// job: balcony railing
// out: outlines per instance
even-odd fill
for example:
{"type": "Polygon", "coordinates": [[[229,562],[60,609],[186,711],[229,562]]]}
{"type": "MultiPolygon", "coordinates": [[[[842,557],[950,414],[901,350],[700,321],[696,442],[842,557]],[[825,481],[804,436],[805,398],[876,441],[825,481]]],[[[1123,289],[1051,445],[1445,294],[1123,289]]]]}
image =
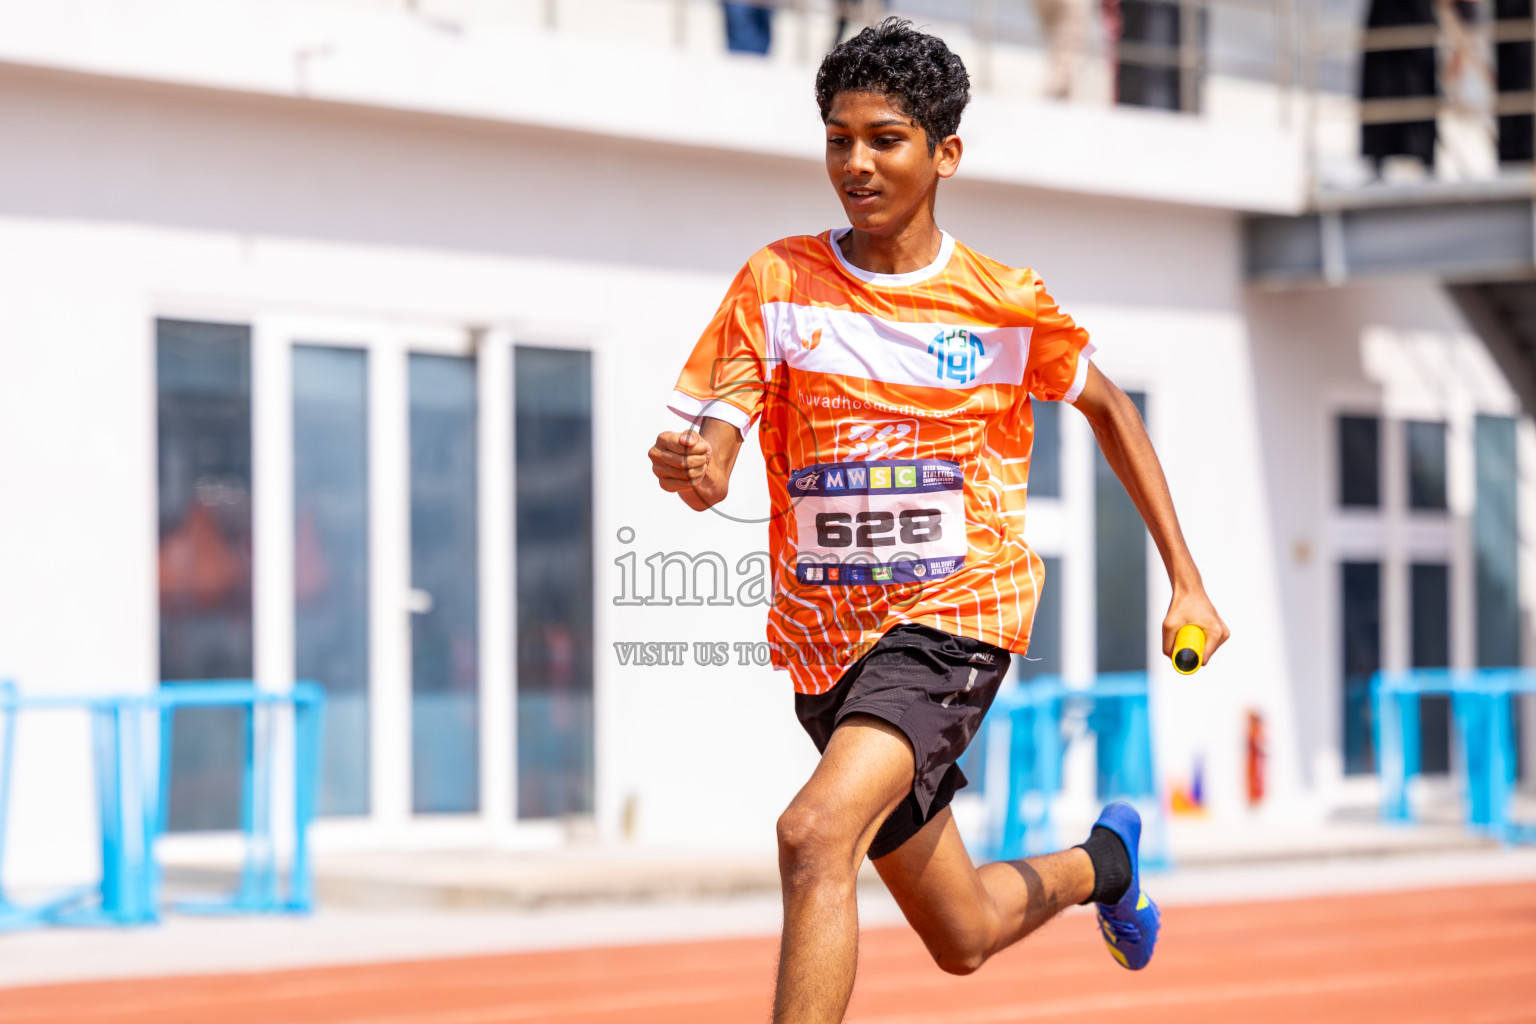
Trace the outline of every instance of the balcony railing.
{"type": "MultiPolygon", "coordinates": [[[[851,33],[891,13],[941,34],[966,61],[978,94],[1075,104],[1154,107],[1222,124],[1268,124],[1297,136],[1318,190],[1399,182],[1484,181],[1529,175],[1530,154],[1510,140],[1528,128],[1536,103],[1531,54],[1536,41],[1536,21],[1529,16],[1497,18],[1494,0],[1423,0],[1435,11],[1433,23],[1371,26],[1372,0],[757,0],[756,6],[773,9],[772,46],[762,60],[812,69],[833,43],[840,19],[851,33]],[[1434,140],[1429,159],[1368,159],[1361,141],[1367,127],[1428,122],[1434,140]],[[1431,69],[1415,95],[1362,96],[1369,65],[1406,54],[1431,69]]],[[[479,19],[563,33],[590,34],[675,52],[720,53],[728,49],[720,0],[521,0],[465,5],[462,0],[398,0],[402,7],[422,17],[479,19]]]]}

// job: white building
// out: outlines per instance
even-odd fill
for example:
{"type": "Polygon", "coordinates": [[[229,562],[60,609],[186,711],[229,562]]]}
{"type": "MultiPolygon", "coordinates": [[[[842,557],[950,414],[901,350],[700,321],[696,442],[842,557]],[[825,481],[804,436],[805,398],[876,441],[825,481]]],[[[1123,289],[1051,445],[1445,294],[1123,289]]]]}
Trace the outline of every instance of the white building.
{"type": "MultiPolygon", "coordinates": [[[[253,676],[270,688],[314,676],[331,690],[321,849],[528,846],[587,839],[768,848],[774,818],[815,763],[784,676],[749,662],[765,613],[753,590],[766,498],[762,455],[749,443],[724,514],[694,514],[656,488],[645,456],[681,362],[738,267],[764,242],[841,223],[823,171],[810,75],[829,22],[787,15],[768,59],[725,54],[714,4],[654,1],[0,0],[0,673],[31,694],[146,690],[174,679],[253,676]],[[622,664],[621,644],[684,642],[682,665],[622,664]],[[696,665],[693,641],[731,643],[729,668],[696,665]],[[715,552],[726,578],[701,568],[690,598],[682,562],[715,552]]],[[[1334,286],[1251,284],[1244,270],[1248,217],[1302,215],[1310,204],[1300,99],[1268,85],[1210,75],[1202,116],[1107,105],[1102,74],[1070,105],[1036,99],[1045,61],[1030,47],[979,48],[964,26],[951,26],[955,46],[987,77],[962,125],[966,160],[941,193],[940,223],[987,255],[1038,269],[1056,297],[1093,335],[1105,373],[1141,397],[1195,556],[1235,638],[1207,672],[1177,678],[1156,649],[1168,588],[1151,546],[1120,530],[1125,498],[1105,483],[1086,424],[1069,409],[1054,413],[1059,451],[1038,453],[1027,535],[1054,570],[1034,670],[1151,669],[1159,771],[1169,785],[1188,783],[1199,761],[1213,817],[1245,816],[1247,711],[1265,717],[1270,814],[1314,815],[1372,798],[1365,718],[1344,670],[1532,655],[1536,446],[1527,409],[1436,274],[1417,270],[1334,286]],[[1520,535],[1488,550],[1478,502],[1520,535]]],[[[83,719],[30,716],[19,733],[6,880],[51,881],[88,874],[94,865],[90,749],[83,719]]],[[[172,828],[227,829],[238,733],[208,714],[178,730],[172,828]]]]}

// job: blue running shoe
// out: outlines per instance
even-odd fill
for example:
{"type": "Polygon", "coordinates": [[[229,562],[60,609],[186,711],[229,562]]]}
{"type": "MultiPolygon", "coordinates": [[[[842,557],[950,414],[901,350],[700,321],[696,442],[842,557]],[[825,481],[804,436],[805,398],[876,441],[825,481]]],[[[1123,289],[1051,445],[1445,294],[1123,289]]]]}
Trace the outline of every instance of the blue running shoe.
{"type": "Polygon", "coordinates": [[[1127,802],[1116,802],[1105,807],[1095,825],[1110,830],[1122,841],[1130,857],[1132,879],[1124,895],[1114,904],[1096,903],[1096,912],[1110,953],[1124,968],[1140,971],[1152,958],[1160,926],[1160,911],[1140,887],[1138,857],[1141,822],[1138,812],[1127,802]]]}

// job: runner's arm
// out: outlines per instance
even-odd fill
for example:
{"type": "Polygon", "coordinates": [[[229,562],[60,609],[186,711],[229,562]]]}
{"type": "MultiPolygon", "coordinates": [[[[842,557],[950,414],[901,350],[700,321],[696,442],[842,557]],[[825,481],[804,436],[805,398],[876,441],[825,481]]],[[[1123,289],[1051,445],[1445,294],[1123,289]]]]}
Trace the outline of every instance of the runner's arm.
{"type": "Polygon", "coordinates": [[[1108,462],[1134,502],[1154,540],[1173,586],[1173,597],[1162,627],[1163,654],[1171,656],[1175,633],[1181,625],[1193,624],[1203,628],[1207,638],[1203,659],[1207,661],[1231,634],[1206,594],[1202,580],[1182,534],[1165,477],[1138,410],[1127,395],[1090,363],[1086,384],[1074,404],[1087,419],[1108,462]]]}
{"type": "Polygon", "coordinates": [[[733,424],[705,416],[699,429],[679,432],[661,432],[649,452],[652,468],[663,490],[678,494],[691,509],[701,511],[723,501],[727,494],[730,476],[743,440],[742,434],[733,424]]]}

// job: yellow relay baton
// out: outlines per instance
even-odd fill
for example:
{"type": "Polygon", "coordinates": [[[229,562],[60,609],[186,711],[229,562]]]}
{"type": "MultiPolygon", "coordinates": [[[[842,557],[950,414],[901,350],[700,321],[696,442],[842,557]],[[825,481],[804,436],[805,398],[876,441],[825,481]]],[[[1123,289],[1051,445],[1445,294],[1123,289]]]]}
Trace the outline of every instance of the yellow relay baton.
{"type": "Polygon", "coordinates": [[[1193,674],[1202,666],[1206,635],[1198,625],[1186,624],[1177,630],[1171,662],[1178,673],[1185,675],[1193,674]]]}

